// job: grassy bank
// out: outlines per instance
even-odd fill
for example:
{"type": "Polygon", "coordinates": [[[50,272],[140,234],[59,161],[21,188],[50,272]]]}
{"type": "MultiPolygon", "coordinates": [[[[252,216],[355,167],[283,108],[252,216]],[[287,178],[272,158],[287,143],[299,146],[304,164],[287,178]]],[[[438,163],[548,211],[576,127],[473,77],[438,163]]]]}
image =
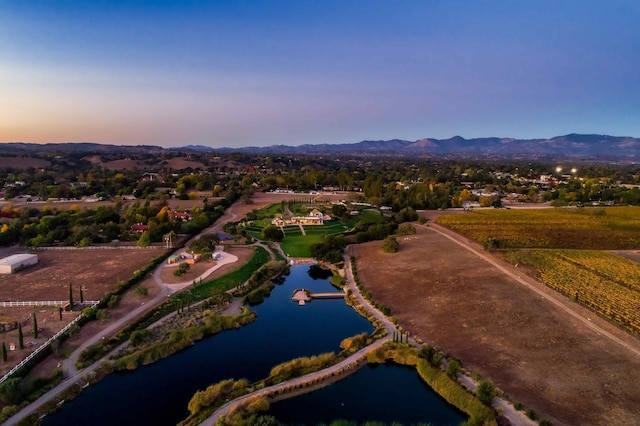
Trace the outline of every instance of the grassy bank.
{"type": "Polygon", "coordinates": [[[233,317],[215,314],[209,314],[197,319],[192,319],[188,322],[195,325],[171,331],[165,335],[163,341],[156,341],[157,337],[151,333],[147,335],[131,334],[130,344],[136,349],[133,353],[120,357],[116,362],[116,370],[133,370],[142,365],[150,364],[160,359],[165,358],[187,347],[204,338],[218,333],[224,330],[238,328],[255,320],[256,314],[245,308],[241,314],[233,317]]]}
{"type": "Polygon", "coordinates": [[[252,258],[237,270],[216,279],[198,284],[197,286],[187,291],[174,295],[168,300],[146,314],[134,323],[124,328],[121,332],[109,339],[88,348],[81,354],[76,364],[77,368],[83,368],[103,357],[117,346],[127,340],[134,331],[141,330],[158,321],[171,313],[187,308],[192,304],[209,298],[211,305],[221,305],[232,297],[224,293],[228,290],[249,279],[253,273],[268,261],[269,255],[263,248],[257,247],[252,258]]]}

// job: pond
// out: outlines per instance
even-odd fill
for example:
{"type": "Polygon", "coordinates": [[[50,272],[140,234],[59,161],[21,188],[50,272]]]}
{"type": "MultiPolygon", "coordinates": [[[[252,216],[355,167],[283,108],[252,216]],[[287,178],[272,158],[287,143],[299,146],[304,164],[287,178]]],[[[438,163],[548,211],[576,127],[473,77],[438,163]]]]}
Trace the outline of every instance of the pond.
{"type": "Polygon", "coordinates": [[[138,425],[143,424],[174,425],[188,416],[187,404],[195,392],[223,379],[230,378],[246,378],[252,381],[266,377],[273,366],[293,358],[340,350],[339,345],[343,339],[360,333],[373,331],[371,324],[359,315],[341,299],[329,300],[315,300],[301,307],[290,300],[295,288],[306,288],[314,292],[336,292],[328,280],[308,265],[294,266],[281,285],[277,285],[265,302],[251,308],[259,314],[255,322],[236,330],[226,331],[198,342],[193,346],[151,365],[140,367],[137,371],[112,374],[94,386],[88,388],[77,398],[61,407],[58,412],[43,419],[43,425],[78,424],[105,425],[138,425]]]}
{"type": "Polygon", "coordinates": [[[428,423],[433,426],[458,425],[467,420],[468,416],[451,405],[423,382],[414,368],[392,364],[369,364],[346,378],[316,391],[285,400],[272,403],[268,413],[285,424],[306,425],[315,425],[322,422],[328,424],[335,420],[344,420],[362,423],[369,421],[377,421],[389,424],[396,422],[407,424],[428,423]]]}

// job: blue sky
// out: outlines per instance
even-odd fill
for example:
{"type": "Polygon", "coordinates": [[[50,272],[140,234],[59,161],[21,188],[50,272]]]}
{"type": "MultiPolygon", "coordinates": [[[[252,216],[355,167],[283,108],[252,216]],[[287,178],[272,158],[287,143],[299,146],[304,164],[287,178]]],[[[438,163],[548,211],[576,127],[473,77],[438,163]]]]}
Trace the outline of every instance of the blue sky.
{"type": "Polygon", "coordinates": [[[346,1],[111,1],[38,1],[0,0],[0,141],[50,142],[87,141],[114,144],[176,146],[198,144],[221,147],[339,143],[398,138],[407,139],[492,136],[526,138],[550,137],[570,133],[595,133],[640,137],[640,2],[635,0],[597,1],[490,1],[346,1]]]}

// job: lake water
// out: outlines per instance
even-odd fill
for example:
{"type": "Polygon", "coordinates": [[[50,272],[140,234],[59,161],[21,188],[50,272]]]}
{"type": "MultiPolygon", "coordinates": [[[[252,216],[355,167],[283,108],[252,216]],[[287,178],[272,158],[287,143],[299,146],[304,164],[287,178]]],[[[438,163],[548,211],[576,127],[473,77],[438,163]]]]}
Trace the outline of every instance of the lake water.
{"type": "Polygon", "coordinates": [[[315,425],[321,422],[328,423],[338,419],[363,423],[367,421],[378,421],[390,424],[396,421],[405,424],[428,423],[434,426],[457,425],[467,420],[468,416],[453,407],[423,382],[414,368],[392,364],[369,364],[344,379],[333,384],[313,392],[273,403],[268,413],[284,423],[299,425],[315,425]]]}
{"type": "MultiPolygon", "coordinates": [[[[295,288],[306,288],[316,292],[330,292],[335,291],[326,278],[307,265],[294,266],[282,285],[277,285],[265,302],[252,308],[259,314],[255,322],[236,330],[226,331],[198,342],[193,346],[156,363],[130,372],[112,374],[97,384],[88,388],[77,398],[61,407],[58,412],[43,419],[43,425],[139,425],[143,424],[174,425],[188,416],[187,403],[195,392],[223,379],[232,378],[246,378],[252,381],[266,377],[273,366],[296,357],[313,355],[325,352],[338,352],[341,340],[359,333],[373,331],[371,324],[341,300],[315,300],[302,307],[291,301],[290,296],[295,288]]],[[[372,381],[367,388],[390,387],[388,376],[382,383],[372,381]]],[[[435,393],[426,387],[424,393],[435,393]]],[[[394,420],[403,421],[402,415],[394,420]]]]}

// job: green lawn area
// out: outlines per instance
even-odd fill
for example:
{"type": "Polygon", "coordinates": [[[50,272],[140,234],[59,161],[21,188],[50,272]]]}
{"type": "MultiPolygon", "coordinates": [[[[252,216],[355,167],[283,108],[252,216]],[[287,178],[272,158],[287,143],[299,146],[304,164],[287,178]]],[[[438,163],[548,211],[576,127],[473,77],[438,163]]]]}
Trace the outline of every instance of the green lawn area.
{"type": "Polygon", "coordinates": [[[380,223],[384,219],[378,210],[369,209],[361,211],[359,215],[350,217],[346,222],[346,223],[350,228],[354,226],[358,222],[362,222],[366,224],[380,223]]]}
{"type": "Polygon", "coordinates": [[[347,231],[348,227],[342,223],[338,221],[332,221],[328,222],[321,226],[305,226],[304,228],[307,235],[314,234],[321,234],[328,235],[340,233],[347,231]]]}
{"type": "Polygon", "coordinates": [[[262,266],[268,262],[270,257],[266,250],[261,247],[257,247],[254,254],[249,261],[238,269],[214,280],[204,282],[191,289],[186,293],[179,293],[174,296],[177,299],[186,298],[195,301],[203,300],[213,295],[222,293],[236,286],[250,278],[252,274],[262,266]]]}
{"type": "Polygon", "coordinates": [[[322,241],[322,234],[305,235],[285,236],[284,240],[280,244],[284,252],[291,257],[310,257],[309,248],[310,245],[318,243],[322,241]]]}

